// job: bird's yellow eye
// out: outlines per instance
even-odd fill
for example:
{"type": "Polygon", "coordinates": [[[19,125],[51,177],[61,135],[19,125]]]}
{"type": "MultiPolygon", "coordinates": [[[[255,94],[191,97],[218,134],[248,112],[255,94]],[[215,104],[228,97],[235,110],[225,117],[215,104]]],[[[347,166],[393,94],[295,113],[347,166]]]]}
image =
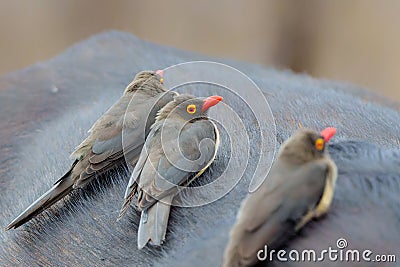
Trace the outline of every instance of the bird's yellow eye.
{"type": "Polygon", "coordinates": [[[196,111],[196,105],[192,104],[191,104],[187,106],[187,112],[190,114],[194,114],[196,111]]]}
{"type": "Polygon", "coordinates": [[[318,138],[315,142],[315,147],[318,151],[322,151],[324,148],[325,143],[323,139],[322,138],[318,138]]]}

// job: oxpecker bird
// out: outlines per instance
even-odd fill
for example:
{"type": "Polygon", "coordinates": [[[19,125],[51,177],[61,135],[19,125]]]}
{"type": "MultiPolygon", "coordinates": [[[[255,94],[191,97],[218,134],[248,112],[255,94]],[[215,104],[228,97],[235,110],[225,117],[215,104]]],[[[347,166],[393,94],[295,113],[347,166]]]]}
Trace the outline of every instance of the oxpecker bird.
{"type": "Polygon", "coordinates": [[[69,171],[56,182],[52,188],[45,193],[24,211],[6,227],[6,229],[17,228],[31,219],[61,199],[75,189],[83,187],[94,178],[108,170],[125,163],[125,159],[128,164],[135,164],[139,156],[147,135],[159,109],[172,100],[176,93],[169,91],[162,85],[163,81],[163,71],[143,71],[137,74],[133,81],[127,86],[121,98],[104,114],[96,121],[89,131],[89,135],[76,149],[70,156],[74,161],[69,171]],[[124,145],[121,137],[124,133],[124,145]]]}
{"type": "MultiPolygon", "coordinates": [[[[327,144],[336,132],[336,128],[327,128],[320,133],[306,129],[301,129],[296,133],[281,146],[277,159],[263,183],[255,192],[249,194],[243,202],[237,216],[237,220],[230,233],[230,238],[224,254],[222,267],[252,266],[258,262],[260,256],[259,251],[267,247],[269,251],[277,248],[285,243],[289,237],[297,232],[308,222],[325,214],[329,208],[332,201],[337,175],[337,169],[335,164],[330,158],[326,148],[327,144]]],[[[265,258],[264,251],[261,256],[265,258]]]]}
{"type": "Polygon", "coordinates": [[[179,186],[187,185],[202,174],[214,160],[219,146],[219,135],[218,130],[214,122],[208,119],[207,115],[208,109],[221,101],[223,97],[217,96],[211,96],[204,99],[188,95],[175,96],[174,100],[161,109],[149,134],[137,164],[131,176],[125,195],[125,201],[119,219],[125,213],[136,193],[137,197],[136,209],[142,213],[138,231],[138,249],[142,248],[148,243],[159,247],[165,239],[171,203],[174,198],[180,191],[179,186]]]}

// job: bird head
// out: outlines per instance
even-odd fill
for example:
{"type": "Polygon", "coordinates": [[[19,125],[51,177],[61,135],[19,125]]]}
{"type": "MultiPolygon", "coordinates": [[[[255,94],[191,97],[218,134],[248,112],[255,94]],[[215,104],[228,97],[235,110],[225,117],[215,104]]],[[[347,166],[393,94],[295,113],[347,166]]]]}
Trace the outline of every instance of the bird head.
{"type": "Polygon", "coordinates": [[[166,90],[162,85],[164,81],[163,77],[163,73],[162,69],[157,71],[142,71],[136,74],[135,78],[133,80],[126,88],[124,93],[126,94],[127,93],[134,92],[137,90],[147,90],[150,92],[154,92],[158,93],[165,92],[166,90]]]}
{"type": "Polygon", "coordinates": [[[219,103],[223,98],[220,96],[211,96],[204,98],[196,97],[191,95],[183,94],[174,97],[174,100],[169,103],[163,108],[159,112],[157,119],[158,120],[164,119],[168,117],[171,118],[178,118],[183,120],[188,121],[198,118],[202,118],[207,117],[208,110],[213,106],[219,103]]]}
{"type": "Polygon", "coordinates": [[[336,128],[328,127],[319,133],[315,131],[308,129],[301,129],[298,131],[286,141],[283,143],[281,148],[279,152],[279,158],[283,158],[290,161],[302,163],[311,161],[320,158],[324,157],[326,153],[326,145],[336,133],[336,128]]]}

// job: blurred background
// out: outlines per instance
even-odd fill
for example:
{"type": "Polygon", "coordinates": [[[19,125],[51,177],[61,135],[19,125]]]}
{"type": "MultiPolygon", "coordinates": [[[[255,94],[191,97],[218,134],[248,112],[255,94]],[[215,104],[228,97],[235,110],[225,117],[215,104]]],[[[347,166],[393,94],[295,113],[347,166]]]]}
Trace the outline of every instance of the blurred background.
{"type": "Polygon", "coordinates": [[[157,43],[214,56],[236,59],[279,68],[288,68],[298,72],[306,72],[313,76],[351,82],[400,101],[400,1],[394,0],[375,1],[371,0],[337,0],[333,1],[307,0],[212,0],[190,1],[179,0],[125,1],[91,0],[48,0],[26,1],[0,0],[0,75],[49,59],[75,43],[97,33],[111,29],[126,31],[144,39],[157,43]]]}

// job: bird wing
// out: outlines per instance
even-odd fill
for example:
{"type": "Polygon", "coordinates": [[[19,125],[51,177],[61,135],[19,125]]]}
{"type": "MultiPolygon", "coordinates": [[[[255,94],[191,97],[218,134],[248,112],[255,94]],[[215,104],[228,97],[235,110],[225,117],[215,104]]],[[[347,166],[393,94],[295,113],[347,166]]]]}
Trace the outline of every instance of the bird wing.
{"type": "MultiPolygon", "coordinates": [[[[137,185],[139,181],[140,176],[146,163],[149,159],[149,153],[152,146],[156,139],[154,137],[159,131],[161,124],[155,124],[148,136],[143,147],[138,160],[132,173],[126,189],[124,199],[124,203],[122,207],[119,215],[118,220],[122,218],[125,214],[129,206],[132,201],[134,196],[137,191],[137,185]]],[[[151,169],[147,171],[152,171],[151,169]]]]}
{"type": "Polygon", "coordinates": [[[75,185],[76,187],[83,186],[88,178],[92,177],[95,172],[101,172],[106,170],[115,165],[115,162],[127,159],[130,164],[135,164],[139,157],[148,131],[155,118],[156,112],[167,103],[172,100],[172,94],[163,94],[161,99],[157,96],[153,97],[140,93],[136,93],[133,99],[131,95],[125,95],[104,114],[91,128],[89,137],[82,143],[72,155],[79,156],[82,162],[74,172],[78,175],[75,185]]]}
{"type": "Polygon", "coordinates": [[[157,142],[154,143],[155,146],[151,147],[149,156],[140,175],[139,187],[142,194],[138,201],[138,205],[139,209],[145,209],[149,207],[159,200],[170,194],[175,194],[178,190],[178,185],[182,185],[188,178],[191,174],[202,172],[209,166],[214,159],[217,147],[216,146],[218,136],[215,125],[209,120],[203,119],[187,124],[181,129],[182,123],[166,122],[162,130],[156,134],[157,142]],[[179,138],[177,142],[177,135],[179,138]]]}
{"type": "Polygon", "coordinates": [[[241,210],[239,227],[243,227],[243,231],[238,231],[235,234],[241,235],[240,240],[239,249],[242,259],[249,259],[254,258],[258,250],[266,245],[272,247],[279,246],[285,239],[286,235],[293,233],[296,224],[310,210],[314,209],[323,194],[327,173],[329,167],[327,163],[323,161],[313,162],[294,168],[278,161],[272,169],[262,187],[247,198],[241,210]]]}
{"type": "Polygon", "coordinates": [[[96,121],[88,132],[89,136],[71,153],[71,158],[80,160],[81,158],[86,156],[89,152],[93,152],[95,154],[100,154],[105,151],[107,146],[105,141],[110,140],[121,140],[120,134],[121,134],[124,117],[127,108],[132,97],[128,95],[124,95],[112,106],[96,121]],[[91,151],[96,143],[99,145],[95,145],[95,152],[91,151]]]}

